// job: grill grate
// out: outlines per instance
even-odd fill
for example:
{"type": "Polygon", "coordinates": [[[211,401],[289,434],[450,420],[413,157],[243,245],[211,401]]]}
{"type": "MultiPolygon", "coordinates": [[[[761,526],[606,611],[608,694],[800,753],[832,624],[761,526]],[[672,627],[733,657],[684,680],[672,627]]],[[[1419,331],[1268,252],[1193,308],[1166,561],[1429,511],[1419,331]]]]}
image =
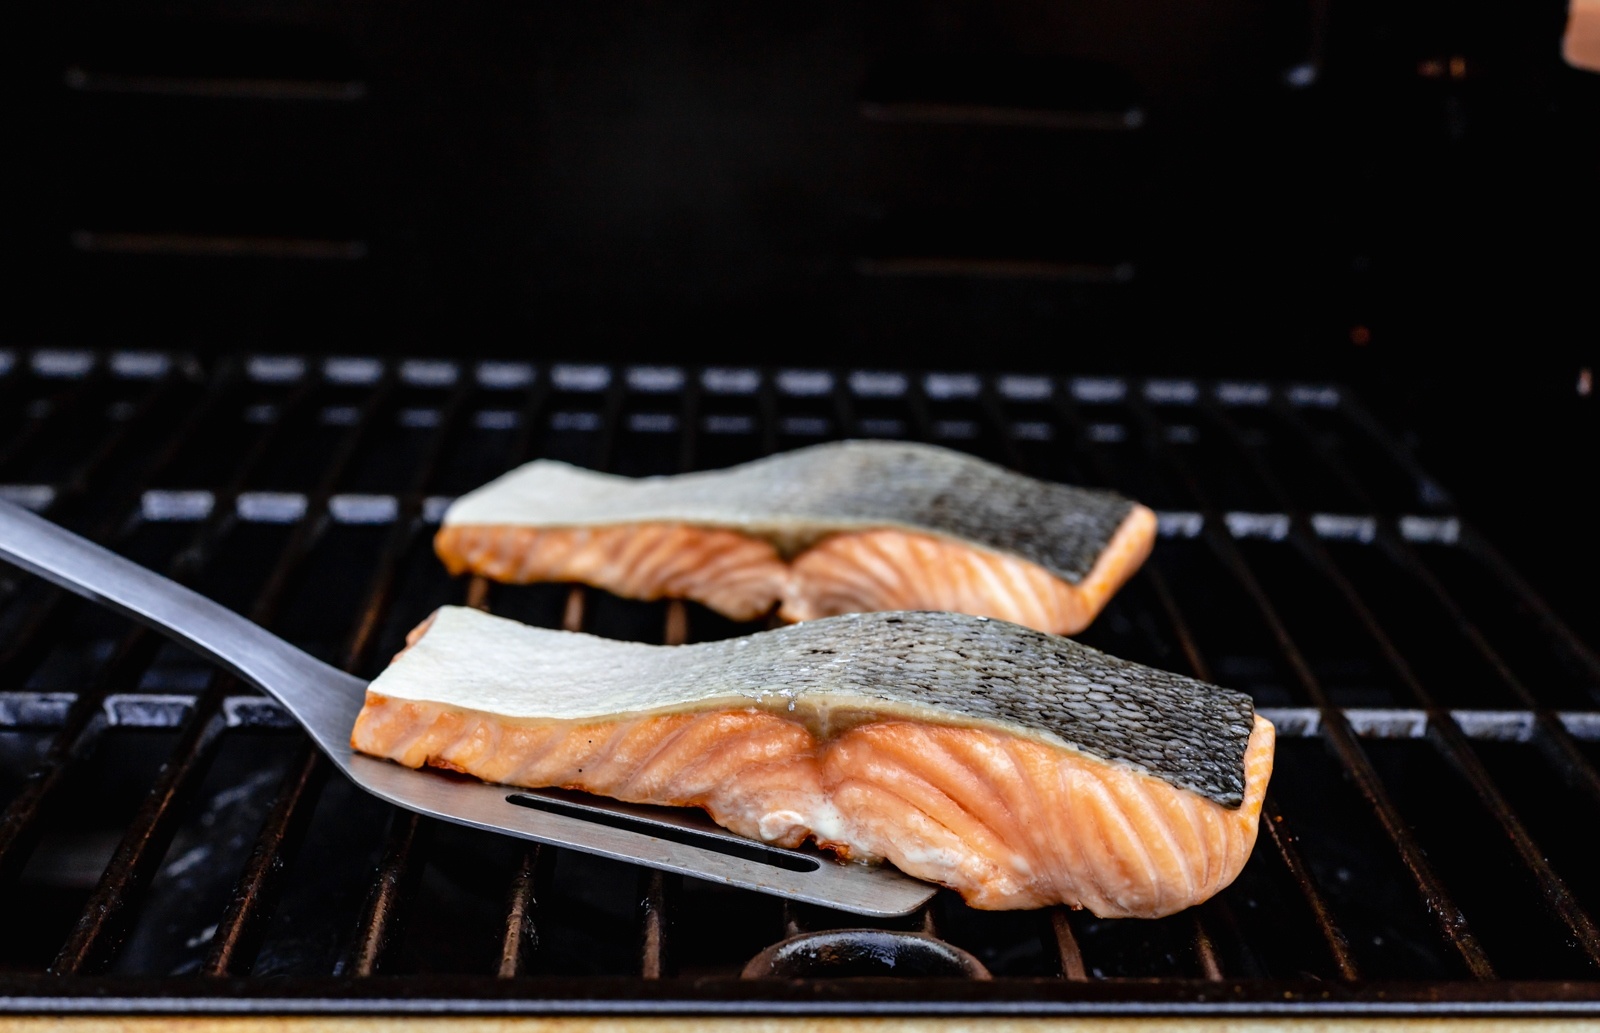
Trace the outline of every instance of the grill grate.
{"type": "Polygon", "coordinates": [[[0,1002],[11,1008],[694,1010],[1119,1010],[1570,1009],[1600,1002],[1600,880],[1586,854],[1583,818],[1600,812],[1600,661],[1347,392],[1337,386],[885,371],[778,370],[260,357],[204,370],[174,355],[45,351],[0,357],[0,492],[229,603],[326,660],[370,676],[433,606],[460,601],[536,623],[661,643],[748,632],[690,603],[634,603],[582,588],[451,582],[431,556],[430,533],[449,498],[537,454],[634,475],[720,466],[834,436],[890,436],[942,442],[1044,477],[1117,487],[1161,511],[1157,555],[1084,637],[1098,648],[1248,690],[1280,727],[1280,757],[1256,854],[1234,886],[1203,906],[1158,922],[1102,921],[1080,912],[980,913],[947,894],[894,928],[938,936],[980,958],[996,979],[740,981],[744,962],[785,935],[861,924],[859,919],[394,813],[335,779],[273,703],[146,632],[19,574],[0,582],[0,897],[10,935],[0,945],[0,1002]]]}

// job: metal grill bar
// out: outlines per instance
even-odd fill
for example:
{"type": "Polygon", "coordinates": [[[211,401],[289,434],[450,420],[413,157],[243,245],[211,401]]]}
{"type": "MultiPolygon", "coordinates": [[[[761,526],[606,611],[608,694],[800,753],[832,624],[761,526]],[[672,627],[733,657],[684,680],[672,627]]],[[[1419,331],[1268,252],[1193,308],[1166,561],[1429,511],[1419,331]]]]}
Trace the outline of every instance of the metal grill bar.
{"type": "MultiPolygon", "coordinates": [[[[1347,937],[1337,925],[1320,890],[1309,876],[1309,870],[1294,848],[1292,837],[1275,828],[1271,837],[1283,863],[1317,923],[1319,932],[1338,970],[1348,978],[1355,978],[1357,970],[1347,937]]],[[[1149,565],[1137,575],[1152,588],[1194,677],[1209,681],[1213,680],[1211,671],[1200,650],[1191,629],[1163,575],[1154,565],[1149,565]]],[[[1092,441],[1086,421],[1071,402],[1057,393],[1054,398],[1055,408],[1064,420],[1078,432],[1080,440],[1092,441]]],[[[1209,961],[1218,979],[1223,977],[1203,921],[1196,916],[1196,951],[1204,966],[1209,961]]],[[[1107,460],[1102,449],[1091,446],[1087,453],[1097,475],[1104,483],[1117,483],[1115,466],[1107,460]]]]}
{"type": "Polygon", "coordinates": [[[519,863],[508,893],[505,928],[497,974],[502,979],[514,978],[525,973],[530,958],[538,951],[538,900],[549,883],[554,857],[553,851],[537,844],[521,850],[519,863]]]}
{"type": "Polygon", "coordinates": [[[1482,805],[1494,818],[1513,845],[1522,863],[1534,873],[1553,917],[1566,925],[1592,962],[1600,964],[1600,930],[1546,859],[1471,749],[1455,720],[1428,692],[1353,585],[1318,540],[1303,529],[1310,523],[1256,451],[1245,444],[1232,420],[1212,406],[1212,419],[1226,430],[1235,450],[1297,522],[1289,537],[1311,563],[1333,585],[1393,671],[1429,716],[1430,737],[1450,764],[1467,780],[1482,805]]]}
{"type": "MultiPolygon", "coordinates": [[[[61,487],[54,488],[44,512],[59,520],[58,510],[84,492],[106,467],[129,443],[158,410],[160,402],[175,389],[171,380],[164,380],[144,398],[128,421],[128,429],[122,434],[109,435],[66,479],[61,487]]],[[[41,658],[76,599],[61,589],[51,588],[43,593],[28,622],[17,632],[13,641],[0,655],[0,680],[21,682],[20,670],[32,666],[41,658]]],[[[130,499],[112,500],[101,518],[86,531],[93,540],[105,540],[115,533],[128,511],[130,499]]],[[[181,433],[167,439],[166,447],[157,452],[144,467],[145,477],[157,473],[173,460],[184,439],[181,433]]],[[[187,423],[188,427],[197,426],[209,408],[220,400],[220,383],[202,403],[187,423]]],[[[86,382],[72,396],[81,405],[91,393],[86,382]]]]}
{"type": "Polygon", "coordinates": [[[1068,910],[1060,907],[1051,909],[1049,919],[1057,951],[1061,974],[1067,981],[1082,982],[1088,979],[1081,950],[1070,924],[1068,910]]]}
{"type": "Polygon", "coordinates": [[[1193,928],[1193,938],[1201,972],[1204,978],[1211,981],[1221,981],[1224,977],[1218,956],[1206,923],[1202,920],[1199,909],[1192,909],[1189,913],[1193,928]]]}
{"type": "Polygon", "coordinates": [[[1216,532],[1206,533],[1206,541],[1252,600],[1302,688],[1323,715],[1322,734],[1379,821],[1416,884],[1431,916],[1476,979],[1494,979],[1492,966],[1462,912],[1431,865],[1382,784],[1343,713],[1331,707],[1324,691],[1287,631],[1270,600],[1231,541],[1216,532]]]}
{"type": "MultiPolygon", "coordinates": [[[[1322,939],[1341,978],[1353,980],[1359,977],[1359,972],[1346,935],[1338,926],[1322,893],[1311,876],[1310,870],[1300,853],[1289,830],[1284,827],[1285,818],[1269,790],[1262,809],[1261,825],[1265,827],[1276,851],[1314,918],[1322,939]]],[[[1214,681],[1208,666],[1199,650],[1192,631],[1163,575],[1153,566],[1140,574],[1152,588],[1185,657],[1193,676],[1205,681],[1214,681]]]]}
{"type": "Polygon", "coordinates": [[[0,466],[9,466],[17,457],[34,449],[45,428],[53,423],[63,422],[62,415],[83,417],[80,411],[94,396],[95,389],[104,381],[97,371],[95,375],[77,380],[64,393],[64,400],[51,399],[40,409],[30,411],[23,430],[11,441],[0,447],[0,466]]]}
{"type": "Polygon", "coordinates": [[[426,848],[420,841],[426,834],[427,824],[415,813],[394,808],[391,817],[391,826],[377,870],[375,884],[364,908],[350,953],[336,972],[357,976],[372,976],[378,971],[384,955],[398,933],[405,901],[420,872],[414,857],[426,848]]]}
{"type": "MultiPolygon", "coordinates": [[[[1481,563],[1536,616],[1549,635],[1595,678],[1600,680],[1600,656],[1562,620],[1542,597],[1488,541],[1469,526],[1464,526],[1460,537],[1462,546],[1481,563]]],[[[1420,481],[1427,480],[1427,475],[1410,454],[1396,447],[1377,419],[1369,410],[1354,399],[1346,398],[1343,402],[1343,410],[1357,426],[1411,476],[1420,481]]]]}
{"type": "Polygon", "coordinates": [[[1522,680],[1490,644],[1487,638],[1409,546],[1386,534],[1379,542],[1391,556],[1427,589],[1456,625],[1458,629],[1516,697],[1532,712],[1540,733],[1536,740],[1557,769],[1563,772],[1569,783],[1587,794],[1595,803],[1600,803],[1600,774],[1584,755],[1558,714],[1540,703],[1522,680]]]}
{"type": "Polygon", "coordinates": [[[1536,615],[1547,630],[1595,679],[1600,680],[1600,655],[1593,650],[1562,620],[1539,594],[1484,537],[1468,527],[1463,531],[1463,545],[1509,589],[1517,596],[1520,602],[1536,615]]]}
{"type": "Polygon", "coordinates": [[[1471,748],[1454,717],[1432,699],[1356,591],[1319,546],[1305,544],[1302,535],[1302,547],[1313,553],[1389,663],[1428,712],[1431,737],[1454,767],[1466,778],[1483,806],[1492,815],[1514,847],[1523,864],[1533,872],[1554,918],[1566,925],[1591,961],[1600,965],[1600,930],[1549,863],[1471,748]]]}
{"type": "MultiPolygon", "coordinates": [[[[140,429],[156,415],[177,391],[180,382],[170,376],[158,382],[154,390],[147,392],[128,417],[129,431],[121,435],[109,435],[92,454],[79,465],[73,475],[56,487],[55,504],[73,501],[85,493],[98,475],[107,468],[113,458],[125,451],[140,429]]],[[[192,425],[220,399],[223,383],[217,383],[187,422],[192,425]]],[[[157,455],[156,462],[160,463],[170,458],[184,438],[176,434],[169,437],[167,449],[157,455]]]]}
{"type": "Polygon", "coordinates": [[[640,871],[640,974],[645,980],[661,979],[666,972],[666,958],[670,915],[666,874],[652,868],[640,871]]]}
{"type": "MultiPolygon", "coordinates": [[[[1559,715],[1543,705],[1509,665],[1404,538],[1384,530],[1377,537],[1377,543],[1395,562],[1423,586],[1472,646],[1497,674],[1505,686],[1532,712],[1540,732],[1536,742],[1569,782],[1600,804],[1600,774],[1579,748],[1559,715]]],[[[1466,535],[1469,549],[1490,568],[1563,640],[1575,645],[1574,655],[1584,659],[1600,679],[1600,662],[1499,556],[1487,557],[1482,550],[1490,548],[1470,529],[1466,535]]],[[[1360,499],[1368,509],[1373,508],[1370,496],[1340,457],[1330,451],[1291,408],[1279,406],[1278,413],[1354,497],[1360,499]]],[[[1408,459],[1383,438],[1379,442],[1399,464],[1408,459]]],[[[1373,424],[1369,414],[1361,423],[1370,432],[1373,424]]]]}
{"type": "MultiPolygon", "coordinates": [[[[396,937],[405,900],[418,875],[413,856],[424,851],[429,825],[413,813],[395,810],[373,889],[358,921],[351,947],[340,967],[343,972],[360,976],[373,975],[380,967],[384,953],[396,937]]],[[[363,610],[347,648],[345,669],[356,670],[363,662],[387,611],[400,561],[420,527],[422,500],[434,477],[450,431],[457,425],[469,389],[464,385],[453,391],[414,475],[412,489],[406,493],[406,505],[386,543],[363,610]]],[[[343,457],[347,461],[376,422],[374,416],[392,388],[392,381],[385,377],[383,388],[375,392],[362,412],[343,457]]],[[[283,829],[296,819],[294,811],[302,799],[297,793],[293,804],[278,818],[282,824],[265,827],[257,848],[260,853],[266,842],[284,840],[283,829]]],[[[318,495],[325,499],[344,471],[345,461],[332,465],[318,495]]],[[[234,899],[260,900],[263,896],[258,887],[241,886],[234,899]]],[[[256,869],[248,874],[259,878],[267,873],[256,869]]],[[[242,915],[238,922],[251,920],[242,915]]]]}
{"type": "MultiPolygon", "coordinates": [[[[1338,926],[1322,893],[1311,876],[1310,869],[1301,855],[1289,830],[1284,827],[1285,818],[1270,791],[1263,803],[1261,821],[1281,860],[1311,912],[1322,939],[1341,978],[1353,980],[1359,977],[1359,971],[1345,934],[1338,926]]],[[[1205,681],[1215,680],[1165,578],[1156,567],[1152,566],[1140,574],[1151,586],[1185,657],[1193,676],[1205,681]]]]}
{"type": "MultiPolygon", "coordinates": [[[[418,880],[416,839],[419,827],[426,828],[429,823],[395,811],[378,874],[378,880],[356,927],[353,947],[341,970],[357,976],[373,975],[379,969],[383,953],[393,941],[407,892],[418,880]]],[[[521,945],[537,938],[532,912],[525,907],[517,914],[518,896],[514,885],[505,926],[499,973],[520,972],[524,963],[521,945]],[[513,949],[511,930],[516,929],[514,953],[509,957],[503,952],[513,949]]],[[[451,419],[440,421],[442,430],[434,436],[433,450],[419,469],[413,496],[419,501],[434,478],[445,440],[445,431],[455,425],[465,397],[459,390],[446,410],[451,419]]],[[[547,388],[537,382],[523,414],[513,453],[513,461],[521,461],[530,451],[547,398],[547,388]]],[[[490,592],[487,580],[473,577],[467,587],[466,604],[488,609],[490,592]]],[[[569,597],[569,611],[578,606],[576,622],[581,620],[582,589],[575,587],[569,597]]],[[[550,856],[553,864],[554,851],[546,848],[541,852],[550,856]]],[[[615,424],[615,409],[608,414],[610,423],[615,424]]],[[[376,618],[367,625],[376,629],[376,618]]]]}
{"type": "Polygon", "coordinates": [[[1284,817],[1273,796],[1269,793],[1263,804],[1261,824],[1306,902],[1340,977],[1348,982],[1360,978],[1360,972],[1351,950],[1347,936],[1335,921],[1326,900],[1312,877],[1309,867],[1298,849],[1290,832],[1284,828],[1284,817]]]}
{"type": "MultiPolygon", "coordinates": [[[[38,835],[38,821],[50,796],[76,764],[91,753],[106,725],[101,703],[114,689],[132,684],[154,655],[158,642],[141,628],[126,634],[91,690],[79,697],[40,768],[34,771],[24,788],[0,815],[0,886],[9,882],[38,835]]],[[[67,605],[68,594],[51,588],[0,662],[0,676],[21,680],[18,674],[23,655],[35,659],[49,648],[47,628],[67,605]]],[[[189,433],[209,417],[233,378],[225,369],[200,404],[143,468],[144,476],[155,476],[172,462],[189,433]]],[[[130,423],[129,435],[107,439],[68,479],[76,491],[82,490],[156,406],[147,400],[130,423]]],[[[108,506],[106,515],[90,532],[90,536],[103,539],[111,535],[132,503],[125,498],[108,506]]],[[[168,381],[149,397],[165,397],[168,381]]]]}
{"type": "Polygon", "coordinates": [[[157,651],[154,639],[134,634],[126,637],[88,690],[76,699],[46,755],[0,816],[0,885],[10,885],[40,834],[41,819],[48,802],[74,767],[90,754],[109,723],[102,703],[113,686],[124,686],[135,680],[157,651]]]}
{"type": "MultiPolygon", "coordinates": [[[[327,773],[326,762],[312,751],[284,787],[258,837],[252,857],[236,888],[203,971],[211,975],[225,975],[246,962],[248,954],[255,949],[269,912],[275,904],[283,868],[301,840],[310,819],[308,800],[314,800],[327,773]]],[[[439,425],[419,461],[413,483],[397,513],[396,526],[387,539],[360,615],[345,648],[343,668],[352,672],[364,665],[389,606],[400,563],[421,528],[423,496],[434,478],[443,451],[465,405],[467,388],[455,390],[443,409],[439,425]]],[[[331,490],[370,425],[375,408],[368,409],[343,464],[330,472],[324,485],[331,490]]],[[[368,936],[363,941],[384,942],[382,935],[368,936]]]]}
{"type": "MultiPolygon", "coordinates": [[[[545,845],[526,845],[521,848],[518,867],[508,892],[504,930],[497,973],[500,978],[511,978],[524,974],[539,945],[537,900],[550,884],[558,854],[556,848],[545,845]]],[[[523,414],[520,430],[510,452],[512,465],[523,462],[533,453],[532,444],[539,420],[547,404],[548,388],[541,381],[532,393],[523,414]]],[[[580,586],[573,586],[568,592],[562,623],[563,629],[577,631],[582,627],[584,594],[580,586]]],[[[491,585],[486,578],[474,575],[469,581],[465,605],[490,611],[491,585]]]]}
{"type": "Polygon", "coordinates": [[[281,891],[288,861],[302,840],[310,821],[312,807],[305,801],[317,799],[329,770],[323,756],[308,743],[301,747],[301,759],[291,767],[292,774],[281,787],[218,926],[200,973],[207,976],[225,976],[242,972],[259,947],[267,919],[281,891]]]}
{"type": "Polygon", "coordinates": [[[1341,712],[1332,708],[1327,695],[1278,614],[1276,608],[1240,554],[1232,539],[1219,532],[1214,510],[1192,473],[1160,443],[1160,422],[1135,398],[1128,405],[1145,427],[1153,448],[1175,473],[1207,519],[1202,537],[1255,605],[1278,648],[1307,697],[1324,715],[1323,735],[1401,856],[1438,927],[1475,979],[1494,979],[1494,970],[1484,950],[1469,927],[1464,913],[1456,904],[1397,809],[1341,712]]]}
{"type": "MultiPolygon", "coordinates": [[[[191,713],[188,725],[161,777],[118,848],[68,940],[51,967],[56,974],[72,974],[104,963],[120,941],[125,917],[137,901],[176,830],[183,803],[191,799],[225,728],[219,704],[235,679],[219,676],[191,713]]],[[[276,617],[291,582],[313,550],[325,523],[301,521],[283,550],[250,615],[255,624],[269,625],[276,617]]],[[[324,503],[344,472],[371,423],[371,415],[385,402],[388,392],[381,389],[371,394],[357,430],[347,436],[330,460],[315,494],[324,503]]]]}
{"type": "Polygon", "coordinates": [[[132,914],[136,913],[146,887],[171,840],[186,804],[192,799],[227,726],[220,708],[227,679],[219,677],[197,703],[174,750],[117,849],[72,933],[59,951],[49,970],[59,976],[101,970],[119,947],[132,914]]]}

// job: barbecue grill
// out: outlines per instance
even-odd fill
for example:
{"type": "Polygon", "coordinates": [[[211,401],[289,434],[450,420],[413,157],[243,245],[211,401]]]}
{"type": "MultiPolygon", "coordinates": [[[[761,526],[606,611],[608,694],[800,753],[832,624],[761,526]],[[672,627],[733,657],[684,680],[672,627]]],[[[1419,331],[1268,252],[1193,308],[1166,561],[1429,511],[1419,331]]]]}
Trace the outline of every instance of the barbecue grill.
{"type": "Polygon", "coordinates": [[[1107,652],[1248,691],[1279,727],[1278,761],[1255,854],[1235,884],[1204,906],[1158,921],[1103,921],[1081,912],[978,913],[944,892],[908,919],[878,922],[416,819],[345,785],[273,703],[148,632],[7,567],[0,587],[0,1013],[1263,1017],[1594,1014],[1600,1011],[1600,879],[1587,832],[1600,812],[1600,666],[1584,480],[1595,435],[1593,337],[1571,332],[1600,268],[1550,238],[1596,239],[1600,81],[1559,64],[1562,0],[1514,5],[1006,0],[751,7],[701,0],[540,5],[102,5],[86,0],[17,12],[8,62],[21,188],[9,211],[15,299],[0,320],[0,494],[231,606],[326,661],[370,677],[434,606],[461,602],[540,625],[650,642],[699,641],[751,632],[693,604],[632,602],[571,586],[508,587],[446,578],[429,542],[448,500],[538,455],[633,476],[717,467],[832,438],[907,438],[968,451],[1039,477],[1118,489],[1160,512],[1156,554],[1082,638],[1107,652]],[[1488,343],[1501,366],[1461,359],[1488,343]]]}
{"type": "Polygon", "coordinates": [[[1160,510],[1156,557],[1084,636],[1097,648],[1248,689],[1284,737],[1258,847],[1238,882],[1208,904],[1160,921],[1103,921],[1077,911],[981,913],[944,894],[917,915],[863,929],[860,918],[425,821],[372,800],[335,778],[276,706],[145,631],[17,573],[5,579],[0,850],[7,923],[0,998],[10,1010],[917,1013],[1552,1012],[1600,1004],[1597,887],[1582,819],[1600,800],[1600,660],[1394,443],[1352,392],[1335,384],[818,369],[700,368],[264,355],[207,363],[159,352],[7,352],[4,494],[237,607],[319,656],[370,677],[435,605],[465,602],[532,622],[651,642],[701,640],[749,631],[692,604],[631,602],[570,586],[509,587],[447,578],[430,552],[431,531],[449,498],[525,456],[544,455],[636,475],[717,466],[822,438],[887,435],[938,442],[1042,475],[1125,490],[1160,510]],[[778,978],[740,978],[748,963],[789,936],[831,931],[863,949],[790,953],[778,978]],[[924,956],[928,942],[971,954],[993,978],[924,956]]]}

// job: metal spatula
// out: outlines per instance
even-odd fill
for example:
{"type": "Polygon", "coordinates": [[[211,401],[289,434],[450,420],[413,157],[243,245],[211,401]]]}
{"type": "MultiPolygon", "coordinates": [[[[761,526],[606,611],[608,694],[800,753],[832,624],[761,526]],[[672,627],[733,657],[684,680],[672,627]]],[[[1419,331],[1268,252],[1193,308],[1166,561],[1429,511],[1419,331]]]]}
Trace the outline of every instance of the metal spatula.
{"type": "Polygon", "coordinates": [[[824,855],[771,847],[723,830],[696,812],[632,805],[561,791],[512,789],[404,767],[351,752],[350,731],[362,705],[367,682],[325,664],[219,604],[11,504],[0,502],[0,557],[78,594],[127,614],[199,652],[276,698],[348,778],[365,790],[393,804],[435,818],[866,915],[888,916],[908,913],[927,901],[936,888],[891,869],[839,863],[824,855]]]}

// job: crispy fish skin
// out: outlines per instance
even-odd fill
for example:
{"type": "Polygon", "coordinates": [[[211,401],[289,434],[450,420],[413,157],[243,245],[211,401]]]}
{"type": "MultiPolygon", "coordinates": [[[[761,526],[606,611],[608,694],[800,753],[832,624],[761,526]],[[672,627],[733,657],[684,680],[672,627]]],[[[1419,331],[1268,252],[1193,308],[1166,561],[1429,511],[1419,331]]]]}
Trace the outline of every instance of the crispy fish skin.
{"type": "Polygon", "coordinates": [[[447,568],[516,583],[577,579],[632,598],[693,598],[737,620],[754,619],[782,602],[781,616],[792,621],[870,609],[951,609],[1012,620],[1061,635],[1080,632],[1150,553],[1157,523],[1151,511],[1113,493],[1042,482],[950,450],[914,443],[849,441],[785,453],[724,470],[642,480],[605,475],[550,461],[530,462],[452,504],[434,541],[447,568]]]}
{"type": "Polygon", "coordinates": [[[868,614],[822,620],[741,639],[683,647],[652,647],[530,628],[461,608],[444,608],[371,688],[352,735],[353,748],[415,767],[434,764],[510,785],[568,787],[644,803],[703,807],[721,824],[744,835],[791,847],[811,838],[849,858],[890,860],[907,873],[952,887],[978,908],[1084,906],[1102,916],[1164,916],[1205,899],[1232,881],[1250,854],[1273,758],[1273,730],[1243,695],[1111,658],[1072,642],[999,622],[939,613],[868,614]]]}

